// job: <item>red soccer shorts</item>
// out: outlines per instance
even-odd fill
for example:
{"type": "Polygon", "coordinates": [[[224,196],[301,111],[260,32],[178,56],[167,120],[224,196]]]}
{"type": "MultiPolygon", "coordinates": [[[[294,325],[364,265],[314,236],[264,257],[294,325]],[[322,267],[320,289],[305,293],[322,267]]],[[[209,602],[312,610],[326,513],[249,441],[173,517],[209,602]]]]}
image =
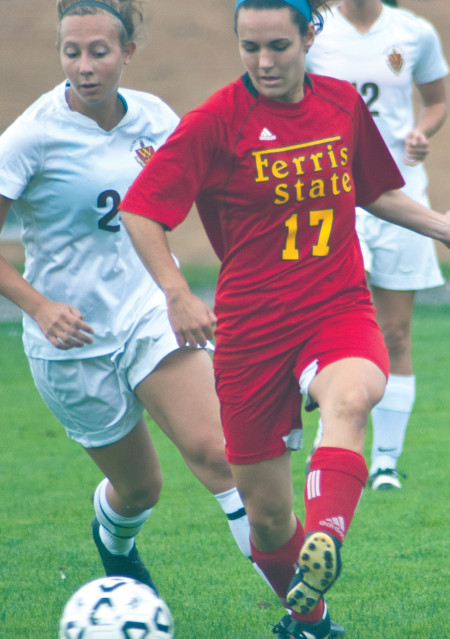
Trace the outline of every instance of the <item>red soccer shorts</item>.
{"type": "Polygon", "coordinates": [[[373,361],[388,376],[388,355],[381,332],[372,314],[365,311],[356,312],[328,319],[319,323],[305,341],[274,357],[248,366],[226,367],[215,365],[216,386],[221,406],[221,414],[226,444],[226,453],[228,461],[233,464],[246,464],[258,462],[283,455],[287,448],[293,449],[300,448],[298,434],[301,427],[301,398],[299,386],[300,376],[307,367],[316,362],[315,374],[331,363],[350,357],[356,357],[373,361]],[[292,441],[286,441],[291,434],[292,441]]]}

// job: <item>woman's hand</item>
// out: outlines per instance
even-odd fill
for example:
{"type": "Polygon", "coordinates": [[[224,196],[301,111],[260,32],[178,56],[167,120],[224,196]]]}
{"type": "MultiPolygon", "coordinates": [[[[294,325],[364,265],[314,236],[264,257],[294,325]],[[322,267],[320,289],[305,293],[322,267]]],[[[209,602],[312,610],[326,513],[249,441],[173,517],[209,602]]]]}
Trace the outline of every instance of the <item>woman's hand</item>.
{"type": "Polygon", "coordinates": [[[45,299],[39,306],[32,318],[38,323],[39,327],[47,339],[57,348],[61,350],[68,350],[72,348],[80,348],[87,344],[94,342],[90,336],[94,331],[83,319],[81,312],[76,308],[67,304],[55,302],[45,299]]]}
{"type": "Polygon", "coordinates": [[[189,347],[206,346],[208,340],[212,340],[214,335],[213,326],[217,319],[215,315],[208,305],[195,295],[191,293],[189,289],[179,290],[175,293],[167,296],[168,312],[170,321],[180,347],[189,346],[189,347]]]}
{"type": "Polygon", "coordinates": [[[404,152],[404,163],[410,165],[415,165],[420,162],[424,161],[429,151],[430,145],[428,140],[424,133],[416,129],[408,134],[405,141],[404,152]]]}

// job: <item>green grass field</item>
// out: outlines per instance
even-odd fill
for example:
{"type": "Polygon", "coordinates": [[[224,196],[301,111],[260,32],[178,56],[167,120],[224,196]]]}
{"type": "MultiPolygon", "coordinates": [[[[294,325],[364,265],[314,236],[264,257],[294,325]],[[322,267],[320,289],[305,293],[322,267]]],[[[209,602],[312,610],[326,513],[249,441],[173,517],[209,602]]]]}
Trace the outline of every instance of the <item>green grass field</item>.
{"type": "MultiPolygon", "coordinates": [[[[450,637],[448,614],[449,584],[448,559],[449,551],[448,466],[449,444],[449,307],[421,307],[416,308],[414,328],[414,355],[417,380],[417,400],[400,466],[408,475],[402,492],[374,493],[366,490],[343,550],[344,568],[340,579],[327,598],[333,617],[346,627],[348,639],[426,639],[450,637]]],[[[101,475],[83,451],[66,438],[63,430],[44,405],[33,386],[21,345],[19,324],[0,324],[0,414],[1,418],[0,487],[3,502],[0,511],[0,637],[6,639],[56,639],[59,616],[68,597],[85,582],[102,575],[101,565],[90,537],[89,524],[93,513],[90,498],[101,475]]],[[[235,547],[225,519],[216,502],[190,475],[176,450],[149,421],[160,454],[165,483],[161,499],[139,539],[139,548],[176,619],[176,639],[262,639],[271,637],[271,626],[284,614],[278,601],[235,547]]],[[[305,457],[314,435],[317,413],[305,417],[305,450],[294,458],[297,513],[302,516],[302,495],[305,457]]]]}

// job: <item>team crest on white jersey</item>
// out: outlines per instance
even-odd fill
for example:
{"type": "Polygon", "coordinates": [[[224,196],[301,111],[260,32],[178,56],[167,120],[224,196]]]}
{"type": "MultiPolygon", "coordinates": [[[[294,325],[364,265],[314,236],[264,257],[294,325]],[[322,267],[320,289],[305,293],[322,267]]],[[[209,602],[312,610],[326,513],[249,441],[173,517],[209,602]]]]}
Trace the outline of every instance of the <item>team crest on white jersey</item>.
{"type": "Polygon", "coordinates": [[[389,67],[396,75],[400,74],[404,66],[405,60],[402,51],[398,47],[394,47],[388,51],[387,56],[387,62],[389,67]]]}
{"type": "Polygon", "coordinates": [[[139,138],[133,141],[132,145],[130,147],[130,151],[134,151],[136,160],[143,168],[154,153],[155,151],[154,147],[150,144],[147,143],[147,141],[151,141],[150,138],[139,138]]]}
{"type": "Polygon", "coordinates": [[[259,139],[261,141],[269,141],[276,140],[277,138],[268,128],[264,127],[260,134],[259,139]]]}

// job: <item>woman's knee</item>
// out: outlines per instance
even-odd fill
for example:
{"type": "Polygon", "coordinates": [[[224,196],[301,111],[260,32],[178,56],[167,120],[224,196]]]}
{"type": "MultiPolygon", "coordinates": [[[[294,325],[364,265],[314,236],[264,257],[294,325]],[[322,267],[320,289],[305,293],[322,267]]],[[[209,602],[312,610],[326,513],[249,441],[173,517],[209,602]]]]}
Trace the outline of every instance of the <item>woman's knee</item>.
{"type": "Polygon", "coordinates": [[[197,467],[207,468],[218,474],[223,474],[231,477],[231,471],[225,456],[225,447],[222,439],[205,437],[206,438],[198,438],[192,442],[184,445],[182,452],[189,465],[197,467]]]}
{"type": "Polygon", "coordinates": [[[151,481],[132,484],[112,484],[113,489],[122,503],[130,510],[142,512],[155,506],[159,500],[162,487],[162,477],[160,473],[156,476],[153,476],[151,481]]]}
{"type": "Polygon", "coordinates": [[[277,548],[284,544],[292,535],[292,509],[284,505],[269,504],[261,506],[257,506],[247,503],[246,509],[251,529],[251,537],[256,546],[262,550],[268,550],[277,548]]]}
{"type": "Polygon", "coordinates": [[[387,349],[388,349],[390,357],[398,358],[409,352],[410,348],[410,332],[409,325],[401,324],[387,324],[383,330],[383,335],[387,349]]]}
{"type": "Polygon", "coordinates": [[[353,384],[339,394],[336,404],[336,411],[340,418],[365,425],[369,414],[375,404],[380,401],[384,393],[384,385],[381,384],[369,385],[363,383],[359,384],[353,384]]]}

